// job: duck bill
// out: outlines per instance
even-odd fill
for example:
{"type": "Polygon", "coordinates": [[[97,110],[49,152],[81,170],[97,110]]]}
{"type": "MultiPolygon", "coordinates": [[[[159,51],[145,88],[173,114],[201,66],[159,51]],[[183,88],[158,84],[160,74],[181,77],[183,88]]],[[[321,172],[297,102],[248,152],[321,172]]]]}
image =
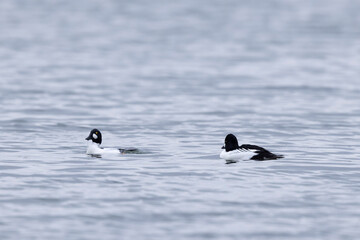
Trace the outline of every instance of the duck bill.
{"type": "Polygon", "coordinates": [[[225,146],[222,146],[221,149],[225,149],[225,146]]]}
{"type": "Polygon", "coordinates": [[[90,140],[91,139],[91,135],[90,135],[86,138],[84,139],[86,140],[90,140]]]}

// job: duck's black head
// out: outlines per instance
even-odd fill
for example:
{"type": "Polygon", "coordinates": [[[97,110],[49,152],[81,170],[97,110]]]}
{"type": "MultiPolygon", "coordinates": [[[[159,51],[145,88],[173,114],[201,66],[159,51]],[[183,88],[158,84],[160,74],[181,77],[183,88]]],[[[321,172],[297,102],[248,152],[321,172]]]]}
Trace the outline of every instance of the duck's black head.
{"type": "Polygon", "coordinates": [[[97,129],[93,129],[93,131],[92,129],[88,137],[84,139],[87,140],[91,140],[96,143],[101,144],[102,142],[102,136],[101,132],[97,129]]]}
{"type": "Polygon", "coordinates": [[[221,148],[226,150],[226,152],[234,150],[239,148],[238,142],[236,137],[232,134],[228,134],[225,139],[225,143],[223,147],[221,148]]]}

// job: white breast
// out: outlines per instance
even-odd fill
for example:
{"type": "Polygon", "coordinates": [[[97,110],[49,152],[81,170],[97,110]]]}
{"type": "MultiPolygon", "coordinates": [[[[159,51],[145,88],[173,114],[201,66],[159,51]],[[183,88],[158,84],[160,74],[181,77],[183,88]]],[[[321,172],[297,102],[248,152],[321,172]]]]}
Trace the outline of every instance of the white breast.
{"type": "Polygon", "coordinates": [[[113,154],[118,154],[121,152],[118,149],[114,148],[100,148],[99,144],[95,143],[91,141],[88,141],[88,145],[86,154],[93,155],[113,154]]]}
{"type": "Polygon", "coordinates": [[[251,159],[254,155],[256,155],[255,150],[239,150],[237,149],[232,151],[226,152],[225,148],[220,154],[220,158],[227,160],[247,160],[251,159]]]}

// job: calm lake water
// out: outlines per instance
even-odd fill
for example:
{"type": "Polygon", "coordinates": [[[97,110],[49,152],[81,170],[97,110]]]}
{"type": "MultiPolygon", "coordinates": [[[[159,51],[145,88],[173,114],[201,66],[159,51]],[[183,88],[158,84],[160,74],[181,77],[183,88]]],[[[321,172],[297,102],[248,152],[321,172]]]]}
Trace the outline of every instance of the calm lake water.
{"type": "Polygon", "coordinates": [[[279,0],[119,1],[113,0],[45,1],[1,0],[0,5],[0,217],[0,239],[195,239],[357,239],[360,233],[360,64],[360,2],[356,0],[329,1],[279,0]],[[231,132],[236,135],[241,143],[257,144],[286,157],[275,161],[244,161],[227,165],[219,156],[225,135],[231,132]],[[102,130],[104,147],[138,147],[147,153],[134,155],[106,155],[99,159],[86,155],[86,138],[91,128],[102,130]]]}

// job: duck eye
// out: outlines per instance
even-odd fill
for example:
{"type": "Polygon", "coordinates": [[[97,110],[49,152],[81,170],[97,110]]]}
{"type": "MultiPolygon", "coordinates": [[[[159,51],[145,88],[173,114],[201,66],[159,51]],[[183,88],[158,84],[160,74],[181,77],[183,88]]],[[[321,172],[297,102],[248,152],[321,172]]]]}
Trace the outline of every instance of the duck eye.
{"type": "Polygon", "coordinates": [[[98,132],[95,132],[95,134],[98,134],[98,132]]]}

